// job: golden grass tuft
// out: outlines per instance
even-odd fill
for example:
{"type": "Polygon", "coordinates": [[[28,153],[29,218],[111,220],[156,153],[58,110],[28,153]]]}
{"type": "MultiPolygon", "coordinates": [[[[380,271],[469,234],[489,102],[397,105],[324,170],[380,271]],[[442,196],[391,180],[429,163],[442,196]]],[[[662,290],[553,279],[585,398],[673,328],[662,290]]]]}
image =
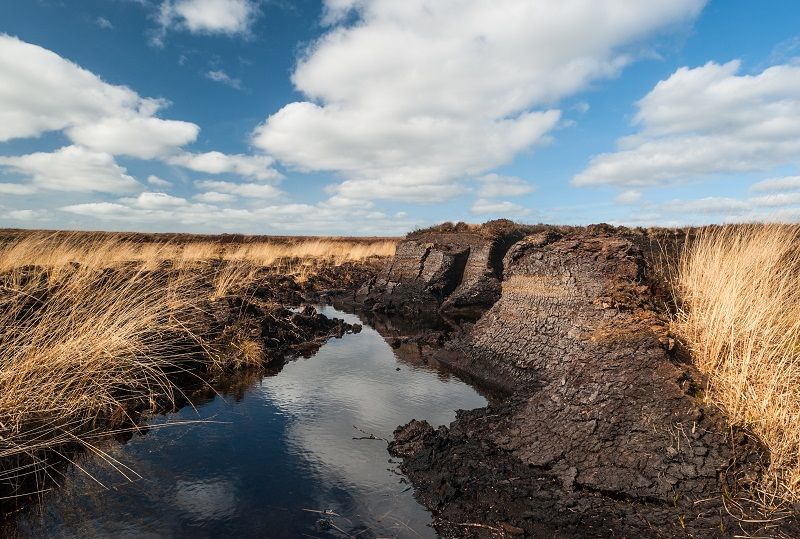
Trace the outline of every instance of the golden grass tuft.
{"type": "Polygon", "coordinates": [[[674,282],[680,303],[676,319],[676,329],[690,347],[697,366],[708,377],[707,398],[725,410],[733,424],[745,427],[764,443],[770,454],[769,469],[759,488],[765,503],[774,507],[784,501],[795,503],[800,500],[800,225],[741,225],[703,229],[684,249],[680,257],[674,282]]]}
{"type": "Polygon", "coordinates": [[[83,444],[88,447],[99,434],[131,423],[129,413],[144,406],[154,411],[159,403],[174,403],[177,390],[170,380],[169,371],[178,371],[187,341],[192,343],[193,333],[178,317],[195,286],[190,278],[184,277],[167,285],[155,274],[140,269],[110,272],[60,268],[56,271],[39,268],[11,271],[0,278],[0,461],[0,480],[14,496],[31,475],[45,476],[49,474],[47,453],[65,444],[83,444]],[[178,303],[168,295],[176,293],[184,300],[178,303]]]}

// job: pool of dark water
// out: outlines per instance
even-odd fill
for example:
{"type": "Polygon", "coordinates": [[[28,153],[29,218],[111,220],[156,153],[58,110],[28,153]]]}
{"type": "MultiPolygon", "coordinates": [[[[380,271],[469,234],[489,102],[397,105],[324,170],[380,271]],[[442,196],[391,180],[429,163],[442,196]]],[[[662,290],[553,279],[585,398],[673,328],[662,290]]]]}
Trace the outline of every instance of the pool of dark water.
{"type": "MultiPolygon", "coordinates": [[[[339,538],[436,537],[429,525],[432,516],[416,501],[386,449],[386,441],[369,437],[390,439],[395,427],[417,417],[440,426],[454,420],[455,410],[481,407],[487,402],[475,389],[447,372],[422,361],[411,352],[393,350],[378,332],[366,325],[361,333],[328,342],[311,358],[291,361],[275,376],[253,377],[237,391],[216,395],[205,402],[154,421],[146,435],[135,436],[126,443],[105,443],[97,454],[86,454],[65,472],[59,486],[43,494],[41,503],[16,518],[16,533],[23,537],[186,537],[339,538]]],[[[324,306],[323,314],[361,323],[358,318],[324,306]]]]}

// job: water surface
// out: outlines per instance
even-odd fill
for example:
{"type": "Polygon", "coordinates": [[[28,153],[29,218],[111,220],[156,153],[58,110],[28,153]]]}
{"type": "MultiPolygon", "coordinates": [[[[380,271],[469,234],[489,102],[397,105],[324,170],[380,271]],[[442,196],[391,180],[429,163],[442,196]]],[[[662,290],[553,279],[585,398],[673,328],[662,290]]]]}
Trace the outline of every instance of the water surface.
{"type": "MultiPolygon", "coordinates": [[[[327,342],[314,357],[289,362],[277,376],[258,377],[235,395],[218,395],[194,409],[190,407],[153,422],[156,428],[123,444],[103,444],[104,457],[87,454],[76,463],[87,473],[70,466],[59,487],[45,494],[40,505],[17,517],[17,533],[23,537],[214,537],[323,538],[436,537],[430,526],[430,514],[414,500],[383,440],[357,439],[370,436],[389,439],[395,427],[413,418],[429,420],[434,426],[452,422],[455,410],[485,406],[485,399],[461,380],[416,358],[412,347],[394,351],[375,330],[365,325],[363,332],[327,342]],[[114,458],[127,479],[106,461],[114,458]],[[177,420],[195,423],[159,427],[177,420]]],[[[323,314],[361,323],[357,317],[324,307],[323,314]]]]}

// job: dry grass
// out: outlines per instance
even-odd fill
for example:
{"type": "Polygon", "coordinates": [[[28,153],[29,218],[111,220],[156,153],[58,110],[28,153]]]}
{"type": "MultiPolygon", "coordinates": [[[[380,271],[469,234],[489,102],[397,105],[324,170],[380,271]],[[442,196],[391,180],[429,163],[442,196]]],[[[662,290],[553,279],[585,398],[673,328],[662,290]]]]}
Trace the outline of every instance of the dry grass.
{"type": "Polygon", "coordinates": [[[48,475],[48,452],[68,443],[88,444],[100,433],[126,424],[130,411],[143,405],[155,410],[159,402],[174,402],[176,389],[170,380],[169,374],[180,369],[180,360],[193,336],[191,330],[178,317],[195,288],[189,277],[176,277],[168,284],[145,270],[94,272],[79,268],[69,270],[63,267],[56,270],[38,268],[14,271],[4,275],[0,285],[0,459],[4,466],[0,471],[0,482],[13,489],[9,495],[24,494],[31,475],[48,475]]]}
{"type": "Polygon", "coordinates": [[[770,467],[759,489],[766,503],[773,506],[783,501],[796,502],[800,499],[800,227],[784,225],[748,225],[704,229],[685,248],[680,258],[675,279],[676,293],[681,302],[676,321],[678,331],[691,347],[695,363],[708,377],[707,397],[727,413],[733,424],[745,427],[760,439],[770,452],[770,467]]]}
{"type": "MultiPolygon", "coordinates": [[[[205,345],[194,322],[198,309],[249,284],[264,270],[287,273],[301,281],[323,264],[335,264],[394,254],[394,242],[387,239],[373,242],[326,240],[238,243],[206,242],[136,242],[105,234],[32,234],[0,246],[0,488],[0,497],[19,494],[27,476],[47,474],[47,455],[67,443],[77,443],[92,449],[92,439],[128,422],[132,410],[154,411],[174,403],[179,392],[171,376],[186,368],[186,360],[205,345]]],[[[262,356],[259,343],[243,341],[239,355],[249,364],[262,356]]],[[[208,364],[218,366],[222,360],[209,353],[208,364]]]]}
{"type": "Polygon", "coordinates": [[[153,269],[166,260],[180,267],[189,267],[214,261],[246,262],[263,267],[270,267],[296,259],[338,265],[347,262],[358,262],[373,257],[390,257],[395,253],[396,241],[391,239],[380,239],[371,241],[339,239],[305,239],[293,241],[261,241],[242,243],[225,243],[217,241],[182,243],[172,241],[156,242],[144,242],[121,239],[112,234],[60,233],[51,234],[35,233],[20,240],[11,242],[0,249],[0,274],[19,267],[34,266],[49,268],[62,268],[78,262],[85,269],[108,268],[135,262],[146,269],[153,269]]]}

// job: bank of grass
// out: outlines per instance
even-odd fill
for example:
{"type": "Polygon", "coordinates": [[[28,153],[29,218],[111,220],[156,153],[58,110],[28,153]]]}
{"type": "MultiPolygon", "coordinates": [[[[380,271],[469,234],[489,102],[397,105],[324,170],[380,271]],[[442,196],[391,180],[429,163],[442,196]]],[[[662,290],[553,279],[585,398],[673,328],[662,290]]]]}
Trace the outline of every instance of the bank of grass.
{"type": "Polygon", "coordinates": [[[732,423],[744,427],[754,434],[769,450],[769,469],[759,488],[763,502],[772,506],[800,501],[800,226],[775,224],[716,227],[700,230],[682,251],[675,276],[676,292],[680,305],[676,318],[676,328],[690,347],[697,366],[708,377],[707,396],[727,413],[732,423]]]}
{"type": "Polygon", "coordinates": [[[224,360],[208,348],[198,323],[200,311],[225,295],[238,292],[267,272],[280,273],[301,281],[325,265],[364,261],[372,257],[386,257],[394,253],[393,240],[308,239],[300,241],[263,241],[244,243],[213,241],[178,242],[132,241],[113,234],[29,234],[0,245],[0,498],[24,496],[39,488],[50,472],[48,462],[53,453],[75,444],[93,450],[96,438],[135,422],[131,413],[169,408],[178,399],[180,390],[172,380],[189,366],[224,367],[224,360]]]}

